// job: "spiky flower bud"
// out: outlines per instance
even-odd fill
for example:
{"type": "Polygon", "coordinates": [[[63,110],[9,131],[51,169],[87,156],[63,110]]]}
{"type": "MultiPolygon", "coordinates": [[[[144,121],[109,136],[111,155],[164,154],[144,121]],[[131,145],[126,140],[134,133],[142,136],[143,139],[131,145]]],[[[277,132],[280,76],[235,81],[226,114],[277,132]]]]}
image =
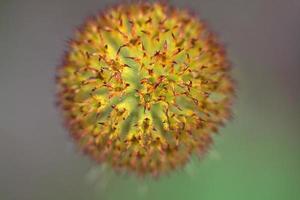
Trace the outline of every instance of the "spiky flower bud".
{"type": "Polygon", "coordinates": [[[189,159],[192,153],[202,155],[208,148],[212,141],[212,135],[230,116],[230,107],[233,94],[233,85],[229,73],[229,65],[223,48],[218,44],[214,35],[208,31],[204,24],[185,10],[181,10],[159,3],[133,3],[116,6],[87,21],[76,34],[75,38],[71,41],[63,63],[58,69],[57,75],[58,95],[58,102],[63,114],[67,127],[82,149],[95,160],[109,163],[114,169],[124,171],[132,171],[140,175],[151,174],[155,176],[169,171],[184,165],[189,159]]]}

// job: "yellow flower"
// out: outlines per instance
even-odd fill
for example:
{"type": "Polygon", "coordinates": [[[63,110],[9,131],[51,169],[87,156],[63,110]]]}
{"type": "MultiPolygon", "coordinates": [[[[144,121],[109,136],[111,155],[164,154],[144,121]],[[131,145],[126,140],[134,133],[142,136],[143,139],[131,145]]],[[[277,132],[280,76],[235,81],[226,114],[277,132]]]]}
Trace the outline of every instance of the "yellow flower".
{"type": "Polygon", "coordinates": [[[215,37],[202,22],[184,10],[180,10],[161,3],[130,3],[114,7],[86,21],[70,43],[62,65],[57,69],[58,103],[63,112],[65,122],[71,134],[76,140],[81,148],[96,161],[109,163],[114,169],[124,171],[131,171],[143,176],[149,174],[156,176],[182,166],[188,161],[191,155],[195,152],[199,156],[206,152],[212,141],[212,135],[231,116],[230,107],[234,92],[233,82],[230,77],[230,68],[223,48],[217,42],[215,37]]]}

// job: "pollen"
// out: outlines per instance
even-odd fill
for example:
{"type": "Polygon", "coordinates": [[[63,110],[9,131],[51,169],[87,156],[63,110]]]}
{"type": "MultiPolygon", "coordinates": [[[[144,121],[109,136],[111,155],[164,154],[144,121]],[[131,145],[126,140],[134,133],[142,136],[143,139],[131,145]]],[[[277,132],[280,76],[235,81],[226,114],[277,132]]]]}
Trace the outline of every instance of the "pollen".
{"type": "Polygon", "coordinates": [[[214,34],[210,32],[205,24],[196,17],[185,10],[178,9],[162,3],[136,3],[120,4],[107,10],[87,20],[74,35],[68,44],[68,48],[63,61],[57,70],[57,101],[67,128],[79,147],[84,152],[99,163],[107,163],[117,171],[134,173],[141,176],[149,175],[156,176],[168,173],[185,165],[193,155],[201,156],[206,153],[213,141],[213,136],[218,130],[231,116],[231,107],[234,94],[234,85],[230,75],[230,66],[223,46],[219,44],[214,34]]]}

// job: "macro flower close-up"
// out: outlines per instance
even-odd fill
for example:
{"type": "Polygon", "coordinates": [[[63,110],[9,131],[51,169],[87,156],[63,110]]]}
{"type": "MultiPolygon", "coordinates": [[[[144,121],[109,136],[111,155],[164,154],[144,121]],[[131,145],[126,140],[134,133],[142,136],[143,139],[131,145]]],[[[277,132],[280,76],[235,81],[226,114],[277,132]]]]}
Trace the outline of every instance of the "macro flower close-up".
{"type": "Polygon", "coordinates": [[[300,114],[300,69],[299,48],[300,0],[99,0],[0,0],[0,186],[0,200],[187,200],[300,200],[300,167],[300,114]]]}

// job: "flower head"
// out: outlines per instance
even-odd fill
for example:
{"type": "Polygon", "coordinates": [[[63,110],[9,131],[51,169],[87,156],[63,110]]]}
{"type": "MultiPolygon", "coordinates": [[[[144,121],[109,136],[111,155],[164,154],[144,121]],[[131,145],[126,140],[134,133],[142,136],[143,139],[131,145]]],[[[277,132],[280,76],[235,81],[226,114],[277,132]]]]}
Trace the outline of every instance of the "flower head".
{"type": "Polygon", "coordinates": [[[223,48],[217,42],[215,37],[202,22],[185,10],[181,10],[159,3],[133,3],[116,6],[93,18],[86,21],[70,43],[63,63],[57,70],[58,102],[63,114],[67,127],[82,149],[95,160],[108,163],[117,170],[133,171],[140,175],[150,174],[155,175],[168,172],[185,164],[193,153],[201,155],[207,150],[212,141],[212,135],[230,116],[230,107],[234,91],[229,72],[230,68],[223,48]]]}

